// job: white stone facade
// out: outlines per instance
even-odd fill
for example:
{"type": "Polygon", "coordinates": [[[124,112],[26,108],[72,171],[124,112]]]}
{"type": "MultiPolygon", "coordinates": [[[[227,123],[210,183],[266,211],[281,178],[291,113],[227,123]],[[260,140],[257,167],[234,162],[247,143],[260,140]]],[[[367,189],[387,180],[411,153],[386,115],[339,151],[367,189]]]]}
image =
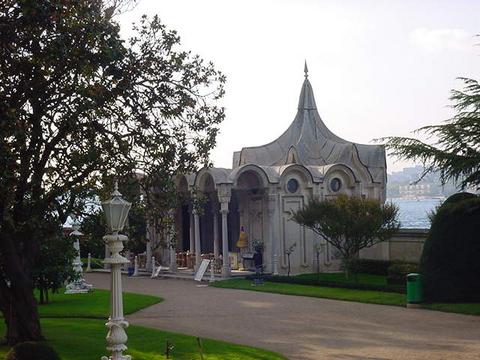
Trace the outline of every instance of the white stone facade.
{"type": "MultiPolygon", "coordinates": [[[[193,205],[186,205],[177,212],[178,249],[199,253],[229,254],[238,252],[236,245],[242,225],[248,236],[250,252],[254,240],[264,241],[264,261],[267,272],[287,273],[287,257],[285,251],[295,243],[294,250],[290,257],[292,273],[314,272],[316,268],[315,243],[323,243],[315,234],[290,220],[290,212],[301,208],[312,198],[324,200],[341,194],[354,195],[377,199],[384,202],[386,194],[386,155],[383,145],[362,145],[343,140],[331,132],[324,124],[318,113],[311,85],[306,72],[300,96],[297,115],[288,129],[277,139],[266,145],[245,148],[233,154],[233,169],[215,168],[204,168],[194,174],[177,176],[177,191],[194,196],[198,193],[203,194],[208,200],[200,214],[193,210],[193,205]],[[274,269],[274,260],[278,260],[278,269],[274,269]]],[[[323,272],[338,268],[334,250],[325,244],[321,248],[320,266],[323,272]]],[[[223,268],[224,275],[228,275],[229,269],[223,268]]]]}

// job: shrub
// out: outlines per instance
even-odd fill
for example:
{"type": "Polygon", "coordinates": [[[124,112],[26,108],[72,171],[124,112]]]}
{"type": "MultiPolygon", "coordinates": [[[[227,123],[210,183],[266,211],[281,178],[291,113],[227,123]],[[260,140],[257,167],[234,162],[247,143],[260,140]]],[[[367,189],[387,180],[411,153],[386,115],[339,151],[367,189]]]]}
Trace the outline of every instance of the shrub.
{"type": "Polygon", "coordinates": [[[406,275],[410,273],[414,273],[418,271],[418,264],[411,263],[405,262],[395,261],[388,267],[387,283],[392,285],[397,284],[406,284],[406,275]]]}
{"type": "Polygon", "coordinates": [[[444,206],[461,202],[465,200],[472,199],[478,197],[474,194],[465,192],[459,192],[461,193],[456,193],[447,198],[443,203],[442,206],[444,206]]]}
{"type": "Polygon", "coordinates": [[[353,260],[351,265],[353,269],[353,272],[358,273],[363,273],[375,275],[382,275],[386,276],[388,273],[388,269],[392,263],[392,261],[386,260],[382,260],[360,259],[353,260]]]}
{"type": "Polygon", "coordinates": [[[421,261],[421,270],[424,281],[424,293],[426,301],[451,302],[469,302],[480,301],[480,283],[478,279],[480,275],[480,198],[476,196],[466,196],[462,201],[456,193],[456,199],[449,199],[439,208],[433,218],[432,225],[424,246],[421,261]]]}
{"type": "Polygon", "coordinates": [[[6,356],[5,360],[31,360],[33,359],[32,355],[34,354],[34,360],[61,360],[60,356],[56,352],[51,346],[44,342],[23,342],[14,346],[9,352],[6,356]]]}
{"type": "MultiPolygon", "coordinates": [[[[266,275],[263,280],[276,283],[283,283],[305,285],[313,286],[341,288],[363,290],[368,290],[388,292],[402,293],[406,293],[406,284],[404,283],[400,285],[388,285],[384,286],[380,285],[367,284],[351,282],[322,280],[300,278],[296,277],[292,277],[279,275],[266,275]]],[[[246,277],[247,279],[254,280],[256,276],[251,275],[246,277]]]]}

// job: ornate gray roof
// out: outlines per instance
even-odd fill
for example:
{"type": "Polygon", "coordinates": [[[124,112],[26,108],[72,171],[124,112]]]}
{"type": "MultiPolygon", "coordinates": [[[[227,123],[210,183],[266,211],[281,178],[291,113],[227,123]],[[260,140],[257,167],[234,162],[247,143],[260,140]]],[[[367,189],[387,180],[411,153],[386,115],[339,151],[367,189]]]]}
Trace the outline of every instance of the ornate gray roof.
{"type": "Polygon", "coordinates": [[[340,164],[364,166],[370,175],[373,182],[383,182],[386,176],[386,157],[384,145],[364,145],[347,141],[332,133],[323,122],[318,112],[311,84],[308,79],[308,71],[305,64],[305,78],[299,99],[297,115],[289,127],[279,138],[263,146],[251,147],[245,147],[239,152],[234,153],[233,168],[248,164],[254,164],[262,166],[280,166],[291,163],[297,163],[306,166],[323,166],[333,164],[340,164]]]}

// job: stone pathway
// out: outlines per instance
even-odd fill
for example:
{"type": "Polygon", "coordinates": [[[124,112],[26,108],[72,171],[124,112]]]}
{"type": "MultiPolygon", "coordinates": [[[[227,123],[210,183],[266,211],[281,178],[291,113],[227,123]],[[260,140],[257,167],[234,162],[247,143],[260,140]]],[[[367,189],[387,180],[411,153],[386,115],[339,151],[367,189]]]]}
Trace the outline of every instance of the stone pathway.
{"type": "MultiPolygon", "coordinates": [[[[458,359],[467,360],[480,358],[480,317],[422,310],[293,296],[197,286],[193,281],[124,277],[124,290],[134,292],[161,296],[165,301],[128,316],[129,323],[268,349],[284,354],[290,359],[343,359],[347,360],[362,359],[378,360],[395,359],[409,360],[420,359],[458,359]]],[[[109,288],[109,274],[89,273],[86,278],[88,282],[99,288],[109,288]]]]}

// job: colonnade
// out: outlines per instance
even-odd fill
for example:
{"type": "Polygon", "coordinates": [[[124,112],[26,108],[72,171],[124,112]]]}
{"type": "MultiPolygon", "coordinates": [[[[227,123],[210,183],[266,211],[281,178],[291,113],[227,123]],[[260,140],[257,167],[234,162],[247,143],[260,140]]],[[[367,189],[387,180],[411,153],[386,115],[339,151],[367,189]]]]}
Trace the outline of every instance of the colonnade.
{"type": "MultiPolygon", "coordinates": [[[[221,222],[222,256],[223,260],[222,273],[222,277],[229,277],[231,272],[230,264],[229,260],[228,219],[229,205],[231,197],[231,190],[228,188],[222,188],[218,190],[219,207],[217,203],[212,206],[213,226],[214,255],[215,259],[219,258],[220,252],[220,238],[218,228],[218,214],[221,214],[221,222]]],[[[202,261],[201,256],[202,250],[201,248],[200,215],[195,206],[191,206],[189,210],[190,216],[190,252],[195,254],[195,269],[197,269],[202,261]]]]}

